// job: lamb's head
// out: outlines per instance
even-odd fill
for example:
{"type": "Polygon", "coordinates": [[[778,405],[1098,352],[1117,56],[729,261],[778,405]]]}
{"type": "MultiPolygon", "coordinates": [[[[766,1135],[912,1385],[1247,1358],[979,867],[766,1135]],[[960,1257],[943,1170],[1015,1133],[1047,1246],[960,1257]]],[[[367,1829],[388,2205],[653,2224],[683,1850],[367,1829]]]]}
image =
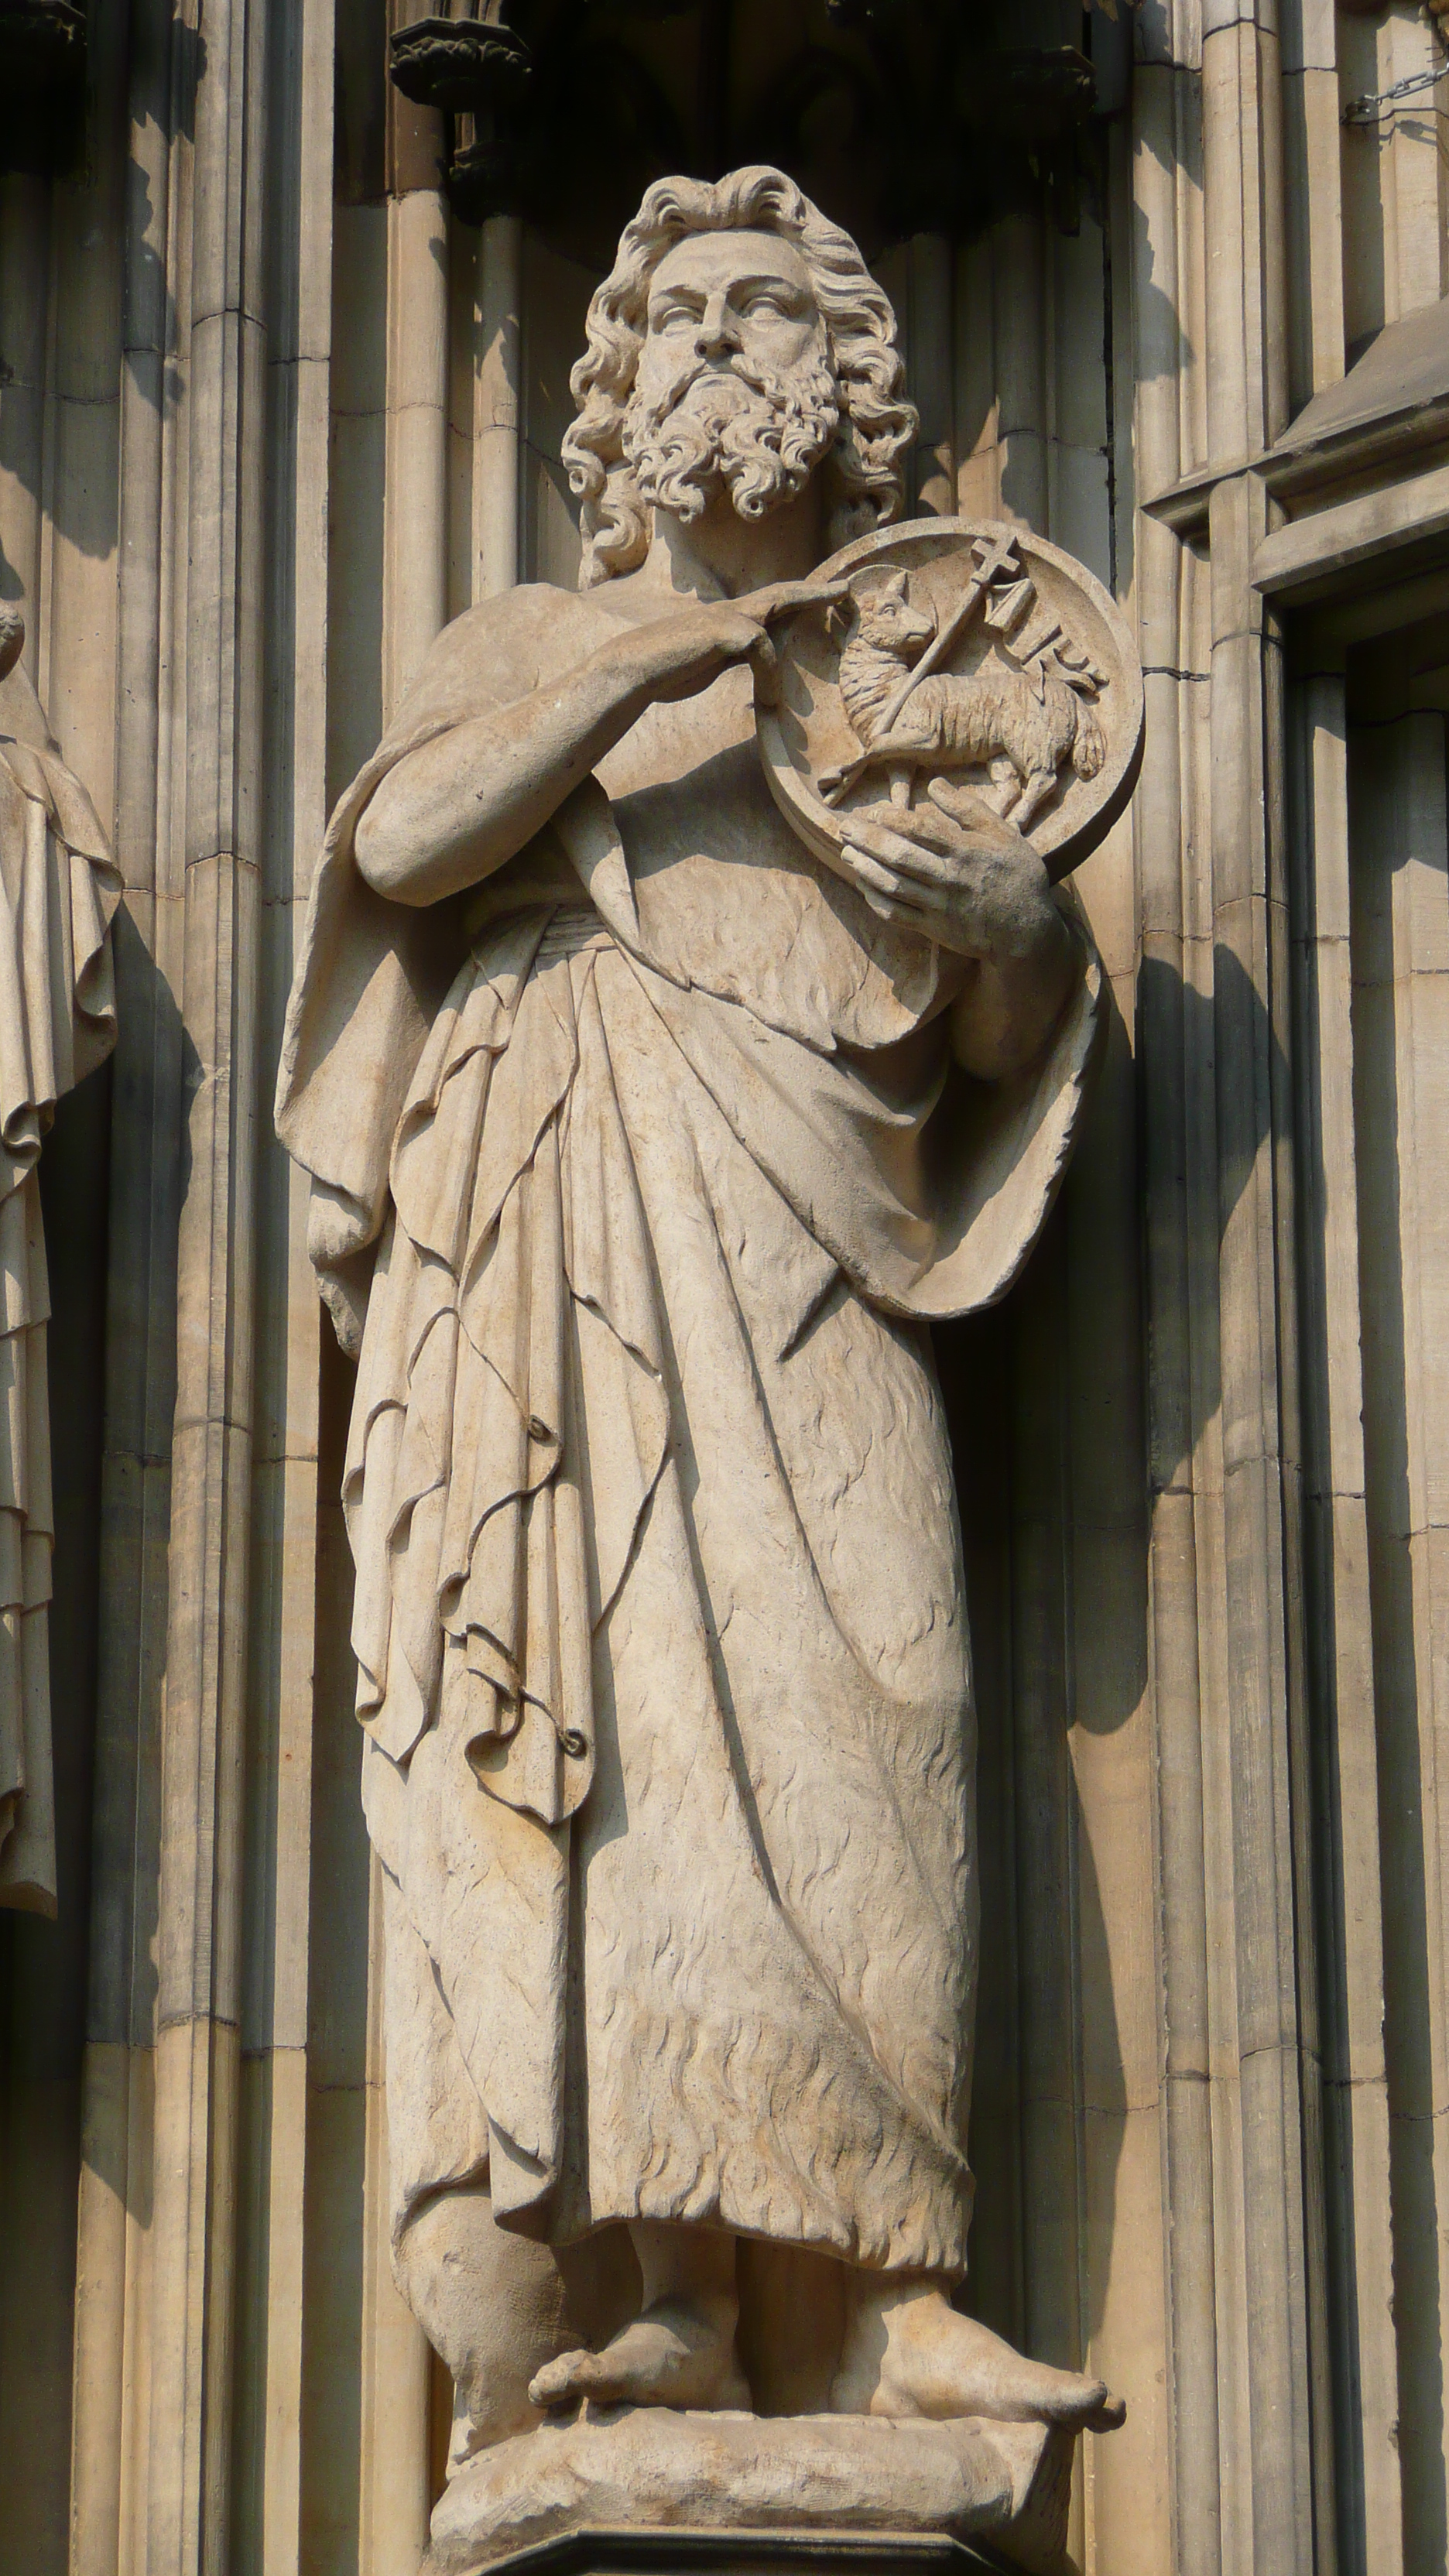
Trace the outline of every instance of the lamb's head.
{"type": "Polygon", "coordinates": [[[852,576],[843,609],[846,631],[846,650],[859,643],[884,653],[908,668],[915,664],[937,633],[935,614],[910,604],[907,575],[903,570],[872,568],[852,576]]]}

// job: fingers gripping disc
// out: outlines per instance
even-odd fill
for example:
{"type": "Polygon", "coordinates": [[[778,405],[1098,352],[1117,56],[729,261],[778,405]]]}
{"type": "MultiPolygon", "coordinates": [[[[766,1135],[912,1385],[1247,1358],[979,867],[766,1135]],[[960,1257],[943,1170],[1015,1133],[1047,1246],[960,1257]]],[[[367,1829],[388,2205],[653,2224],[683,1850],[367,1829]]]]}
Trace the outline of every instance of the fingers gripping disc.
{"type": "Polygon", "coordinates": [[[839,604],[803,609],[774,630],[780,672],[772,701],[757,708],[757,740],[767,780],[788,821],[827,864],[836,863],[857,807],[931,802],[949,813],[986,805],[1025,837],[1058,880],[1094,848],[1127,805],[1141,764],[1143,681],[1130,627],[1107,591],[1083,565],[1032,533],[999,522],[927,518],[880,531],[847,547],[820,568],[819,578],[848,584],[839,604]]]}

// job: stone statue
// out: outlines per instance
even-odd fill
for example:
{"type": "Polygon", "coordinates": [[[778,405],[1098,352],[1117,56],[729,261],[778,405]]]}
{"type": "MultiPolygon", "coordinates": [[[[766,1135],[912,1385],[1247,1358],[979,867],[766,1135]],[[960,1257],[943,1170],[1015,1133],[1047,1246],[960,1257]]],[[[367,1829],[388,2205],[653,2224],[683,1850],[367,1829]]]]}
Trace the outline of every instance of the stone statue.
{"type": "Polygon", "coordinates": [[[47,1617],[53,1540],[45,1336],[49,1307],[37,1164],[57,1100],[103,1060],[115,1043],[115,1011],[109,925],[119,899],[120,880],[88,795],[61,758],[20,660],[26,630],[19,610],[0,606],[0,1905],[55,1915],[56,1893],[47,1617]]]}
{"type": "MultiPolygon", "coordinates": [[[[756,703],[780,705],[790,634],[849,635],[850,579],[816,567],[900,517],[902,460],[914,434],[888,302],[851,243],[775,169],[652,186],[591,309],[567,457],[582,504],[581,595],[530,585],[478,605],[440,636],[381,747],[338,806],[320,865],[283,1048],[277,1125],[312,1177],[311,1255],[358,1376],[346,1470],[366,1812],[386,1888],[386,2064],[396,2277],[456,2381],[452,2470],[573,2437],[615,2441],[607,2521],[663,2477],[668,2516],[771,2519],[770,2463],[796,2442],[791,2510],[844,2460],[826,2515],[931,2516],[933,2489],[870,2488],[898,2419],[1109,2428],[1123,2413],[1100,2381],[1029,2361],[956,2309],[973,2194],[965,2147],[978,1941],[972,1688],[952,1472],[927,1324],[998,1297],[1026,1257],[1062,1172],[1092,1064],[1100,973],[1076,914],[992,794],[961,769],[916,802],[870,777],[809,846],[756,747],[756,703]],[[690,2428],[750,2415],[809,2424],[749,2427],[736,2490],[690,2428]]],[[[990,560],[1002,619],[1022,587],[1009,547],[990,560]]],[[[1075,739],[1071,701],[1051,712],[1066,780],[1075,739]]],[[[494,2549],[549,2527],[502,2516],[494,2549]]]]}

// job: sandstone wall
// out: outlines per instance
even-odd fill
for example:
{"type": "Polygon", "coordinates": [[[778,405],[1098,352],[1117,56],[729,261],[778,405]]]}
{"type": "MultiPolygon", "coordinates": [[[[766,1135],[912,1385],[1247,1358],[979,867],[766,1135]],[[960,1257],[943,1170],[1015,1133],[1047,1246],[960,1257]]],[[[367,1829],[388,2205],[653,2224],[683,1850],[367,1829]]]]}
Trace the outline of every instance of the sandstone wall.
{"type": "MultiPolygon", "coordinates": [[[[1103,183],[1067,234],[1041,192],[960,248],[922,236],[884,259],[924,423],[919,507],[1018,517],[1080,555],[1136,613],[1148,683],[1147,761],[1135,807],[1079,878],[1113,989],[1108,1063],[1087,1139],[1029,1275],[997,1314],[942,1335],[981,1670],[985,1957],[973,2147],[980,2183],[970,2298],[1033,2353],[1100,2369],[1131,2401],[1125,2432],[1081,2448],[1073,2550],[1097,2576],[1427,2569],[1443,2561],[1449,2114],[1443,1760],[1445,1674],[1444,691],[1432,561],[1410,652],[1265,606],[1253,560],[1284,514],[1252,464],[1375,333],[1445,292],[1443,84],[1345,126],[1343,107],[1434,66],[1425,12],[1142,0],[1129,104],[1103,124],[1103,183]]],[[[324,820],[443,620],[512,577],[571,580],[577,545],[557,452],[591,272],[504,216],[477,233],[449,214],[433,126],[385,87],[382,8],[312,0],[97,0],[84,175],[0,179],[0,587],[27,602],[34,679],[124,866],[115,1070],[70,1105],[47,1151],[61,1520],[53,1649],[61,1784],[62,1922],[1,1922],[0,2485],[16,2569],[412,2576],[438,2480],[447,2406],[385,2260],[373,1905],[346,1647],[350,1566],[336,1498],[350,1384],[313,1294],[300,1183],[271,1137],[270,1094],[294,938],[324,820]]]]}

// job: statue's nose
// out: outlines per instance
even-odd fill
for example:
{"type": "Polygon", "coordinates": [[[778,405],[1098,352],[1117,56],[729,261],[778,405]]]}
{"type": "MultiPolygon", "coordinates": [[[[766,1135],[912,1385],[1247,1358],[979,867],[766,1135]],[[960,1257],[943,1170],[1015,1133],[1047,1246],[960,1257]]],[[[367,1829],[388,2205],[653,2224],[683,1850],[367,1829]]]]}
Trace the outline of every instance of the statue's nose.
{"type": "Polygon", "coordinates": [[[720,290],[709,297],[697,331],[697,345],[702,356],[715,357],[740,345],[737,321],[729,306],[726,291],[720,290]]]}

